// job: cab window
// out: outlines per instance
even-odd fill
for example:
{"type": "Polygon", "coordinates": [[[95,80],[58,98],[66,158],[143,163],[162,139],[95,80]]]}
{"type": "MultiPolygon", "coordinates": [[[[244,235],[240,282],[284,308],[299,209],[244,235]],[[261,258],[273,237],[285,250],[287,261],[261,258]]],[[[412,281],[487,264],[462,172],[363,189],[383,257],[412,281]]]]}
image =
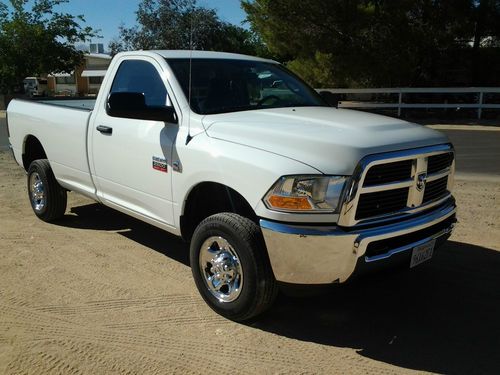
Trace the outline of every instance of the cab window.
{"type": "Polygon", "coordinates": [[[133,93],[140,93],[144,94],[146,106],[166,106],[168,102],[167,90],[156,68],[149,62],[142,60],[126,60],[121,63],[115,76],[110,93],[126,92],[133,93]]]}

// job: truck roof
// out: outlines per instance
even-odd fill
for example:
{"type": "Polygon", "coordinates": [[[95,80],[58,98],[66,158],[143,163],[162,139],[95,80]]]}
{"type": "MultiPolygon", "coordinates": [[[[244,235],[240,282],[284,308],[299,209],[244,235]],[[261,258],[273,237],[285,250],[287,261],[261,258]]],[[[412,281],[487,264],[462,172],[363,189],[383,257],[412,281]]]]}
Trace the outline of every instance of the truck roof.
{"type": "Polygon", "coordinates": [[[223,52],[192,50],[194,51],[186,50],[152,50],[150,51],[142,51],[124,52],[124,54],[129,54],[133,55],[142,54],[149,52],[158,54],[167,59],[181,58],[206,59],[229,59],[244,60],[263,61],[267,62],[278,63],[275,61],[258,57],[240,54],[223,52]]]}

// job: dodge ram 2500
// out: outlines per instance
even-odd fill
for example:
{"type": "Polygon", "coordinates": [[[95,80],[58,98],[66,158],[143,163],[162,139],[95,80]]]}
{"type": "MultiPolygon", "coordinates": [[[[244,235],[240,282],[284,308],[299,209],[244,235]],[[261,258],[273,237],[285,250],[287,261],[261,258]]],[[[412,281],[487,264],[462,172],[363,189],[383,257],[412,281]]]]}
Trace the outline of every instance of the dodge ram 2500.
{"type": "Polygon", "coordinates": [[[197,288],[209,306],[222,315],[238,322],[253,318],[271,306],[279,283],[302,284],[343,283],[357,273],[389,263],[400,263],[413,267],[431,258],[434,250],[448,238],[455,223],[456,204],[451,194],[454,170],[454,150],[446,137],[438,132],[394,118],[337,108],[293,74],[274,61],[236,54],[194,51],[139,51],[119,54],[113,59],[96,100],[38,101],[13,100],[8,107],[8,126],[15,160],[26,170],[29,197],[34,213],[46,222],[63,219],[67,202],[67,191],[73,191],[163,229],[190,241],[190,263],[197,288]]]}

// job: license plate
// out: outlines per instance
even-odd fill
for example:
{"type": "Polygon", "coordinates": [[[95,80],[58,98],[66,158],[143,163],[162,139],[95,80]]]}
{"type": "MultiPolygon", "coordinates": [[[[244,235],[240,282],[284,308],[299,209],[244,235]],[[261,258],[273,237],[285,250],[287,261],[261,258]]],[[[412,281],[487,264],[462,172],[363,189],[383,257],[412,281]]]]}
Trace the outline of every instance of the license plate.
{"type": "Polygon", "coordinates": [[[432,258],[434,246],[436,241],[435,240],[431,240],[431,241],[415,247],[413,248],[412,253],[410,265],[410,269],[432,258]]]}

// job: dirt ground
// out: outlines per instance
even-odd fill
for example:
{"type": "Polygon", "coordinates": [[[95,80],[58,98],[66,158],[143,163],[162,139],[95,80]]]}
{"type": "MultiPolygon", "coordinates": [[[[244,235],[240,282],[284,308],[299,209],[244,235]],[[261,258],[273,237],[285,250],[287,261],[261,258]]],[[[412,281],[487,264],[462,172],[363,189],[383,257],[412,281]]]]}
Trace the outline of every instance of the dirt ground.
{"type": "Polygon", "coordinates": [[[459,224],[450,240],[431,262],[413,269],[376,275],[305,298],[280,296],[274,308],[259,321],[248,325],[237,324],[221,318],[208,308],[196,291],[188,265],[187,246],[174,236],[70,193],[66,219],[54,226],[35,219],[27,199],[25,175],[6,152],[0,152],[0,374],[89,374],[122,373],[126,374],[197,373],[375,373],[388,374],[408,372],[467,373],[500,373],[500,182],[483,182],[472,179],[457,180],[455,190],[459,205],[459,224]]]}

